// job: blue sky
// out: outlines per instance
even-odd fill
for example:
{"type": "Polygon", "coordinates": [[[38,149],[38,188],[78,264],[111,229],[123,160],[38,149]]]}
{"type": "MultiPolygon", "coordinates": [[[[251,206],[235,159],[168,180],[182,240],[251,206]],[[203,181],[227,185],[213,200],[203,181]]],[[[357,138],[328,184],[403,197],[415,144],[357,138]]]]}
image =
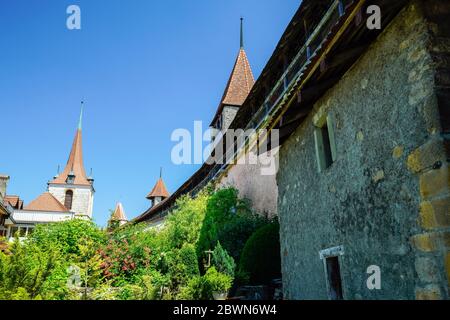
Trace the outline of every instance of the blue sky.
{"type": "Polygon", "coordinates": [[[46,183],[56,172],[58,164],[65,166],[77,125],[81,99],[86,100],[83,121],[83,151],[86,170],[93,168],[96,192],[94,206],[94,221],[104,226],[116,201],[121,201],[129,218],[137,216],[150,206],[145,197],[158,178],[160,165],[164,168],[163,177],[170,192],[174,191],[199,167],[195,165],[175,166],[169,157],[174,143],[169,139],[173,130],[179,128],[193,129],[193,120],[201,120],[207,126],[215,113],[239,49],[239,17],[245,17],[245,46],[255,77],[258,77],[287,25],[300,4],[299,0],[131,0],[86,0],[82,1],[48,0],[1,0],[0,5],[0,112],[2,135],[2,150],[0,154],[0,172],[12,176],[7,193],[20,195],[27,203],[46,190],[46,183]],[[66,9],[71,3],[81,7],[82,30],[68,30],[66,26],[66,9]]]}

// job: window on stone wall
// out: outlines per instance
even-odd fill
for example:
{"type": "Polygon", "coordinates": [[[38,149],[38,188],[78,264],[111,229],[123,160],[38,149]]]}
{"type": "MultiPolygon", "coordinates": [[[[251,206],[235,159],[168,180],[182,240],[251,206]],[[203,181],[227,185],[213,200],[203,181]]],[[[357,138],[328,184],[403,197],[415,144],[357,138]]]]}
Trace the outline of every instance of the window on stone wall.
{"type": "Polygon", "coordinates": [[[70,210],[72,209],[73,195],[73,191],[71,190],[67,190],[65,196],[64,206],[68,209],[70,210]]]}
{"type": "Polygon", "coordinates": [[[341,246],[323,250],[319,253],[320,257],[323,261],[325,274],[326,283],[328,294],[329,300],[344,300],[343,291],[343,286],[342,281],[340,261],[340,257],[344,255],[344,248],[341,246]]]}
{"type": "Polygon", "coordinates": [[[340,271],[339,258],[336,256],[326,258],[326,267],[327,275],[329,286],[329,296],[331,300],[343,300],[342,287],[342,283],[340,271]]]}
{"type": "Polygon", "coordinates": [[[322,122],[316,126],[314,133],[316,151],[316,155],[318,164],[319,172],[322,172],[331,166],[336,159],[336,149],[334,135],[334,129],[332,120],[330,116],[326,116],[322,122]]]}

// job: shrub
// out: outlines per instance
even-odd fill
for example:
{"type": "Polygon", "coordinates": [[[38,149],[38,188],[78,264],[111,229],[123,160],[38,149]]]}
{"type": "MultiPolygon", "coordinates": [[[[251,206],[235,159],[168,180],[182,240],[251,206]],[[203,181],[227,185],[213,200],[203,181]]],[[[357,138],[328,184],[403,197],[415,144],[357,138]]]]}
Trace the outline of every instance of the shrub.
{"type": "Polygon", "coordinates": [[[54,246],[58,246],[63,254],[67,255],[80,256],[80,251],[79,244],[82,239],[86,241],[92,240],[93,243],[99,246],[105,242],[106,236],[93,222],[79,219],[74,219],[72,220],[48,224],[41,224],[37,226],[30,238],[30,241],[34,243],[44,250],[49,247],[54,246]]]}
{"type": "Polygon", "coordinates": [[[11,255],[6,255],[0,252],[0,299],[35,299],[40,298],[42,289],[45,283],[56,267],[64,263],[58,248],[54,246],[50,246],[45,250],[27,241],[20,241],[17,237],[10,247],[11,255]]]}
{"type": "Polygon", "coordinates": [[[219,272],[224,273],[234,278],[234,274],[236,265],[234,259],[228,254],[226,250],[223,249],[220,243],[221,242],[218,242],[212,254],[212,264],[219,272]]]}
{"type": "Polygon", "coordinates": [[[231,287],[233,280],[233,278],[228,275],[218,272],[214,267],[210,267],[204,276],[205,294],[210,298],[212,298],[214,292],[227,292],[231,287]]]}
{"type": "Polygon", "coordinates": [[[207,203],[206,212],[197,247],[197,253],[200,258],[206,259],[205,251],[212,250],[219,240],[225,250],[238,262],[241,251],[245,243],[251,234],[259,227],[267,223],[266,220],[255,215],[251,211],[249,202],[238,198],[238,191],[233,188],[227,188],[216,191],[210,198],[207,203]]]}
{"type": "Polygon", "coordinates": [[[274,278],[280,277],[281,273],[279,234],[279,225],[277,222],[273,222],[257,230],[248,240],[243,249],[239,265],[239,271],[240,277],[244,278],[248,274],[250,284],[258,285],[259,284],[267,284],[274,278]]]}
{"type": "Polygon", "coordinates": [[[242,212],[234,216],[219,229],[217,239],[221,244],[233,258],[235,261],[239,261],[242,250],[249,237],[259,228],[267,224],[268,223],[266,219],[250,213],[242,212]]]}
{"type": "Polygon", "coordinates": [[[209,196],[205,193],[201,193],[195,198],[191,198],[188,196],[184,196],[177,201],[176,208],[169,216],[166,221],[166,226],[164,232],[165,239],[164,243],[166,248],[180,248],[185,244],[196,244],[198,240],[203,221],[205,216],[206,206],[209,196]]]}
{"type": "Polygon", "coordinates": [[[167,273],[170,279],[171,283],[170,287],[173,291],[177,291],[181,287],[186,285],[191,278],[199,275],[198,261],[195,249],[193,245],[187,243],[183,248],[179,249],[174,249],[170,251],[164,256],[164,260],[162,272],[167,273]]]}
{"type": "Polygon", "coordinates": [[[196,276],[189,280],[187,286],[181,288],[179,294],[177,295],[177,299],[182,300],[198,300],[207,299],[207,297],[205,291],[205,282],[203,277],[199,276],[196,276]]]}
{"type": "Polygon", "coordinates": [[[231,287],[233,279],[229,276],[225,274],[218,272],[214,267],[210,267],[204,276],[197,276],[190,279],[186,286],[182,287],[178,295],[177,294],[177,299],[184,300],[200,300],[213,299],[213,294],[216,292],[227,292],[231,287]]]}

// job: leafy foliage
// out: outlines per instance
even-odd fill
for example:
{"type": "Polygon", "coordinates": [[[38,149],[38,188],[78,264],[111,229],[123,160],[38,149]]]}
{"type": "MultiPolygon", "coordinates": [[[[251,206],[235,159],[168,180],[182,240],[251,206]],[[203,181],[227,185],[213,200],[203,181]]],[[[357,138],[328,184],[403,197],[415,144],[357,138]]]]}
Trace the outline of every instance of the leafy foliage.
{"type": "Polygon", "coordinates": [[[166,220],[166,227],[164,231],[167,248],[182,248],[184,244],[196,244],[198,240],[203,221],[205,217],[207,203],[209,198],[207,192],[202,192],[194,199],[187,196],[183,196],[177,201],[176,208],[166,220]]]}
{"type": "Polygon", "coordinates": [[[280,254],[279,231],[279,225],[276,221],[257,230],[248,240],[243,250],[239,265],[239,275],[242,279],[248,276],[249,283],[254,285],[267,284],[274,278],[280,277],[281,273],[280,266],[280,254]]]}
{"type": "Polygon", "coordinates": [[[233,188],[227,188],[216,191],[209,199],[207,205],[206,213],[197,248],[197,254],[204,259],[206,259],[205,252],[214,248],[218,241],[236,261],[238,261],[243,247],[245,243],[252,233],[258,228],[267,223],[266,220],[252,213],[250,208],[250,204],[247,200],[238,198],[238,191],[233,188]]]}
{"type": "Polygon", "coordinates": [[[245,242],[251,251],[255,244],[249,244],[248,239],[253,232],[268,222],[253,214],[247,201],[239,199],[237,190],[229,188],[213,192],[208,187],[194,198],[188,196],[180,197],[162,229],[149,229],[146,224],[120,226],[110,226],[106,231],[98,228],[92,222],[77,219],[63,222],[37,226],[34,233],[24,240],[17,239],[8,246],[8,254],[0,252],[0,299],[50,299],[54,300],[77,299],[108,300],[195,299],[212,299],[214,292],[227,292],[232,285],[236,271],[236,261],[240,261],[237,276],[255,273],[249,266],[249,259],[253,259],[249,252],[245,253],[248,258],[240,259],[245,242]],[[211,266],[206,271],[205,262],[209,256],[204,252],[212,249],[211,266]]]}
{"type": "Polygon", "coordinates": [[[206,294],[211,298],[214,292],[227,292],[231,287],[233,279],[231,276],[218,272],[214,267],[210,267],[207,271],[204,277],[205,278],[206,294]]]}
{"type": "Polygon", "coordinates": [[[11,254],[7,255],[0,252],[0,299],[41,299],[41,291],[46,281],[56,267],[62,263],[60,254],[57,247],[51,245],[45,250],[31,243],[26,244],[22,244],[20,240],[16,238],[10,248],[11,254]]]}
{"type": "Polygon", "coordinates": [[[236,266],[234,259],[228,254],[226,250],[222,248],[220,242],[218,242],[212,254],[212,265],[220,272],[229,275],[230,277],[234,277],[235,270],[236,266]]]}
{"type": "Polygon", "coordinates": [[[96,245],[100,245],[106,241],[106,234],[99,229],[93,222],[79,219],[75,219],[67,221],[49,224],[42,224],[37,226],[31,236],[30,241],[35,243],[39,247],[43,249],[49,248],[56,245],[64,255],[72,255],[76,257],[80,255],[80,240],[84,239],[87,241],[91,240],[96,245]]]}

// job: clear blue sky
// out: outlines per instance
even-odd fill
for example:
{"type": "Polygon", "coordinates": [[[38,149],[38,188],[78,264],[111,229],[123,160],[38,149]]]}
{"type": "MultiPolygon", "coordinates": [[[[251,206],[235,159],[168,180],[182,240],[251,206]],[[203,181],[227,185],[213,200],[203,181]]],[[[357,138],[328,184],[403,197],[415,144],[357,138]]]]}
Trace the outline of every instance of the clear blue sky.
{"type": "Polygon", "coordinates": [[[129,218],[137,216],[150,206],[145,197],[158,178],[160,165],[164,167],[163,177],[170,192],[174,191],[199,167],[194,165],[177,166],[172,164],[169,153],[174,145],[169,138],[175,128],[193,128],[193,120],[203,120],[206,127],[214,115],[229,76],[239,48],[239,19],[241,15],[245,18],[245,46],[255,77],[259,76],[287,25],[300,4],[300,0],[131,0],[1,0],[0,5],[0,104],[1,133],[0,172],[12,176],[7,193],[20,195],[27,203],[46,190],[46,183],[56,172],[58,164],[65,165],[77,125],[81,98],[86,101],[83,123],[83,140],[84,161],[87,172],[93,167],[95,182],[94,221],[104,226],[116,201],[121,201],[129,218]],[[66,27],[66,8],[71,4],[80,5],[82,17],[82,30],[69,31],[66,27]]]}

